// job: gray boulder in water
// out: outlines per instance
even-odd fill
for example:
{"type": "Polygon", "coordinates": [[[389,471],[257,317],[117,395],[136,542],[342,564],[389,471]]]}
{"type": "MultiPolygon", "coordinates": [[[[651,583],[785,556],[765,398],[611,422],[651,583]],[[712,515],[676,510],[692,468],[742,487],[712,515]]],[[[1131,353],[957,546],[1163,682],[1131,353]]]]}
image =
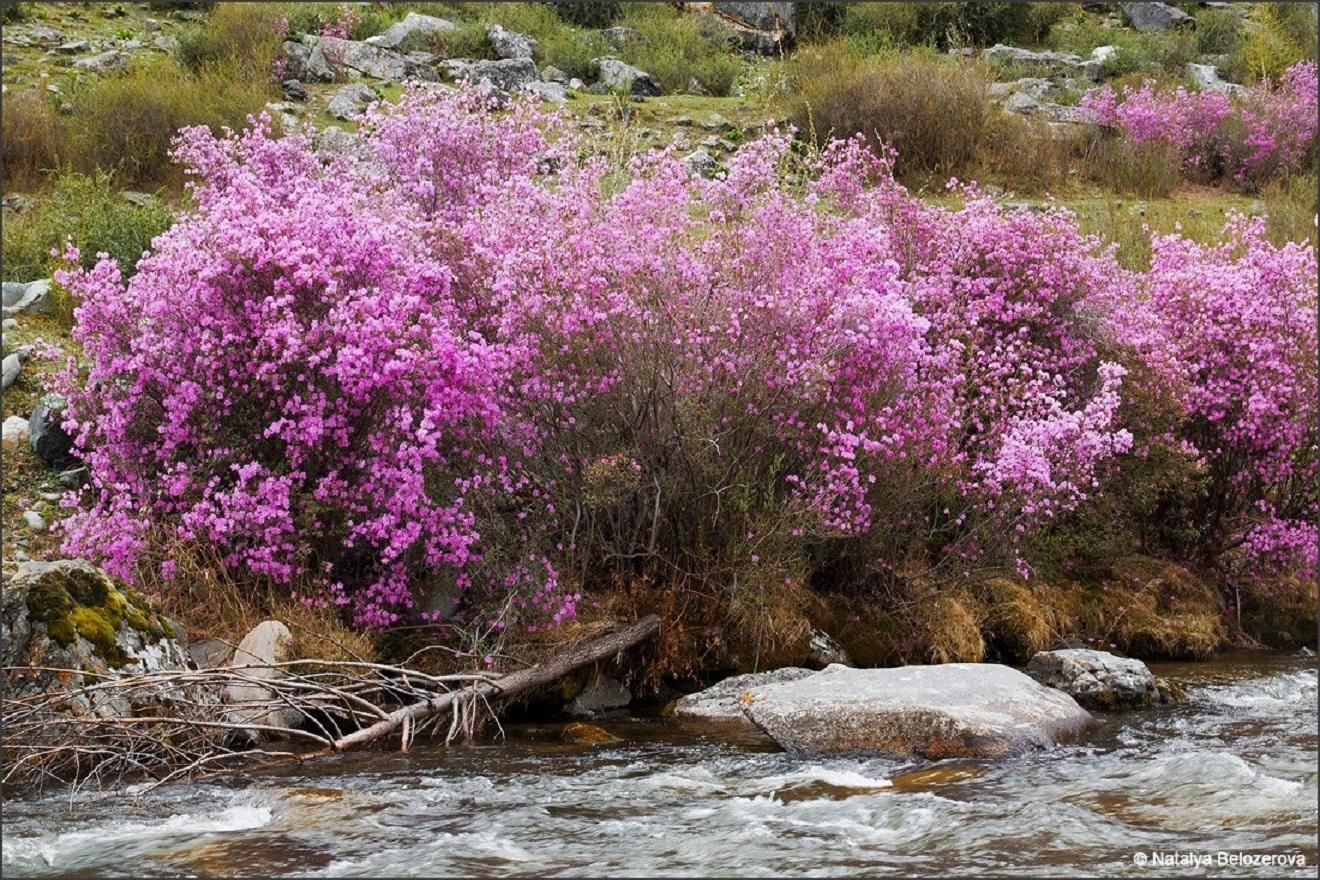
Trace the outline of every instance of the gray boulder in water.
{"type": "Polygon", "coordinates": [[[1156,678],[1141,660],[1118,657],[1107,652],[1088,649],[1065,649],[1037,653],[1025,669],[1026,674],[1041,683],[1069,694],[1082,706],[1098,710],[1148,707],[1178,701],[1185,697],[1180,690],[1163,679],[1156,678]]]}
{"type": "Polygon", "coordinates": [[[878,754],[929,758],[997,758],[1042,748],[1079,737],[1095,723],[1091,715],[1067,694],[1047,688],[1014,669],[996,664],[955,663],[936,666],[916,666],[887,669],[854,669],[835,664],[807,678],[754,688],[743,699],[745,714],[786,750],[799,755],[878,754]]]}

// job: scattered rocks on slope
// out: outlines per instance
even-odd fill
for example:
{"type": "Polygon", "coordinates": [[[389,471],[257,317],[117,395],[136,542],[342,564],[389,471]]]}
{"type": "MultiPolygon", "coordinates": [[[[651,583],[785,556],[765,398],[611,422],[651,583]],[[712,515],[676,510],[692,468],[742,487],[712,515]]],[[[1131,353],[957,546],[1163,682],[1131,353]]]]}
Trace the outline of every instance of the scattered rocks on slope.
{"type": "Polygon", "coordinates": [[[47,278],[25,283],[17,282],[3,282],[3,315],[7,317],[24,313],[49,314],[53,311],[54,303],[50,295],[51,279],[47,278]]]}
{"type": "Polygon", "coordinates": [[[537,40],[527,36],[507,29],[498,24],[491,23],[486,27],[487,38],[496,54],[502,59],[532,59],[537,40]]]}
{"type": "Polygon", "coordinates": [[[1194,27],[1196,19],[1181,10],[1161,2],[1127,2],[1118,4],[1126,20],[1140,32],[1160,32],[1171,28],[1185,26],[1194,27]]]}
{"type": "Polygon", "coordinates": [[[125,53],[113,49],[91,57],[75,61],[73,66],[78,69],[92,72],[101,73],[126,68],[129,56],[125,53]]]}
{"type": "Polygon", "coordinates": [[[284,75],[289,78],[303,82],[334,82],[336,78],[335,72],[325,55],[324,48],[319,42],[309,45],[294,41],[286,41],[281,46],[282,57],[285,63],[284,75]]]}
{"type": "Polygon", "coordinates": [[[377,96],[374,90],[364,84],[358,83],[348,85],[338,90],[328,103],[326,112],[332,117],[343,120],[351,120],[361,115],[369,104],[377,100],[377,96]]]}
{"type": "Polygon", "coordinates": [[[621,90],[633,96],[644,97],[657,97],[663,94],[658,84],[650,74],[611,56],[593,59],[592,64],[599,70],[599,82],[611,89],[621,90]]]}
{"type": "Polygon", "coordinates": [[[1243,86],[1220,79],[1217,68],[1213,65],[1207,64],[1199,64],[1188,62],[1187,68],[1194,81],[1202,91],[1218,92],[1232,96],[1246,97],[1250,92],[1243,86]]]}
{"type": "Polygon", "coordinates": [[[853,669],[836,665],[805,679],[753,688],[745,701],[744,712],[759,727],[791,753],[813,756],[856,753],[867,754],[913,755],[931,759],[956,758],[996,758],[1050,745],[1081,735],[1095,720],[1067,694],[1047,688],[1014,669],[994,664],[958,663],[885,669],[853,669]]]}
{"type": "Polygon", "coordinates": [[[379,35],[367,38],[366,43],[385,49],[395,49],[414,33],[439,34],[454,30],[457,26],[449,20],[413,12],[409,12],[404,19],[392,25],[379,35]]]}
{"type": "Polygon", "coordinates": [[[1063,53],[1049,52],[1035,52],[1002,44],[997,44],[983,51],[983,58],[993,66],[1002,67],[1010,64],[1031,66],[1056,74],[1076,74],[1091,80],[1100,80],[1102,73],[1103,60],[1094,58],[1084,60],[1078,56],[1063,53]]]}
{"type": "Polygon", "coordinates": [[[374,45],[331,37],[306,37],[304,41],[315,41],[314,45],[319,46],[333,69],[341,66],[384,81],[400,82],[408,78],[434,79],[434,73],[418,66],[397,52],[374,45]]]}
{"type": "MultiPolygon", "coordinates": [[[[23,364],[30,359],[30,353],[27,348],[21,348],[4,357],[0,370],[2,374],[0,381],[0,389],[8,389],[18,378],[21,374],[23,364]]],[[[6,440],[6,449],[9,440],[6,440]]]]}
{"type": "Polygon", "coordinates": [[[1181,691],[1163,679],[1156,678],[1141,660],[1118,657],[1107,652],[1085,649],[1066,649],[1036,653],[1025,670],[1026,674],[1041,683],[1069,694],[1081,705],[1090,709],[1115,709],[1148,707],[1177,701],[1184,698],[1181,691]]]}
{"type": "Polygon", "coordinates": [[[506,59],[497,61],[487,61],[464,62],[459,66],[450,67],[458,77],[466,76],[473,85],[480,85],[483,81],[505,92],[514,92],[531,83],[541,82],[541,74],[530,59],[506,59]]]}
{"type": "Polygon", "coordinates": [[[743,711],[744,701],[753,689],[768,685],[799,680],[816,675],[815,671],[802,668],[788,667],[772,671],[753,673],[730,677],[702,691],[680,698],[674,705],[672,714],[676,717],[712,721],[722,721],[743,724],[751,724],[743,711]]]}

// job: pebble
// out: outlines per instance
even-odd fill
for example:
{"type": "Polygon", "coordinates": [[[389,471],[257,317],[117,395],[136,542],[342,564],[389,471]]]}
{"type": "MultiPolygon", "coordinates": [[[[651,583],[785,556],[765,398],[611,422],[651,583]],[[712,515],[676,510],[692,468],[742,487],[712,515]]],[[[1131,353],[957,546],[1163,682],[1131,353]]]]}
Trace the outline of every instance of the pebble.
{"type": "Polygon", "coordinates": [[[23,513],[22,518],[27,527],[35,532],[44,532],[48,527],[44,518],[37,512],[33,510],[28,510],[23,513]]]}
{"type": "Polygon", "coordinates": [[[16,550],[11,557],[14,561],[21,562],[25,562],[31,560],[29,554],[22,550],[16,550]]]}
{"type": "Polygon", "coordinates": [[[40,494],[40,498],[49,502],[59,502],[63,497],[62,493],[52,492],[44,492],[40,494]]]}
{"type": "Polygon", "coordinates": [[[18,323],[17,318],[10,318],[4,318],[2,326],[4,330],[10,330],[18,328],[18,323]]]}

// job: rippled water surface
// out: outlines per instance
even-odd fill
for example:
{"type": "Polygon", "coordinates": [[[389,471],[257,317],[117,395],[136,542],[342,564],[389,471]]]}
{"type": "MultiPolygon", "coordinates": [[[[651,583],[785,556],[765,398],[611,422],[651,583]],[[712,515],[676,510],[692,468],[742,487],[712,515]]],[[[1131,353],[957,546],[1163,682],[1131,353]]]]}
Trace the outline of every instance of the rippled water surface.
{"type": "Polygon", "coordinates": [[[561,745],[557,725],[511,727],[502,742],[451,749],[421,743],[409,754],[348,755],[304,767],[154,792],[146,797],[51,797],[5,804],[2,868],[5,876],[301,875],[306,876],[588,875],[593,876],[784,876],[985,873],[1042,876],[1316,876],[1317,792],[1317,677],[1315,661],[1242,653],[1207,664],[1151,666],[1188,689],[1189,703],[1169,709],[1107,715],[1101,731],[1086,743],[997,763],[794,759],[757,734],[730,735],[665,719],[621,719],[604,723],[625,742],[603,747],[561,745]],[[1232,863],[1233,857],[1305,858],[1305,866],[1232,863]]]}

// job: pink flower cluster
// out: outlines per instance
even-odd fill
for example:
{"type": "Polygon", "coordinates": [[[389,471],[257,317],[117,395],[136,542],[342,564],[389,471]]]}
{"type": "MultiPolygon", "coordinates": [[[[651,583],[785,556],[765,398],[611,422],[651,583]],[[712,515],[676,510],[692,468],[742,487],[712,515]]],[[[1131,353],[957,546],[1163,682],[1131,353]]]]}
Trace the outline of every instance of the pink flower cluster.
{"type": "Polygon", "coordinates": [[[1124,87],[1120,95],[1107,85],[1088,90],[1080,104],[1094,113],[1100,121],[1120,129],[1137,148],[1154,142],[1170,145],[1186,169],[1198,171],[1208,177],[1226,176],[1253,189],[1273,176],[1305,167],[1308,157],[1314,156],[1317,119],[1317,69],[1314,61],[1293,65],[1278,84],[1262,81],[1237,103],[1222,93],[1184,89],[1160,90],[1150,80],[1140,88],[1124,87]]]}
{"type": "MultiPolygon", "coordinates": [[[[67,550],[96,556],[120,576],[171,565],[160,550],[176,539],[218,547],[229,569],[293,586],[311,599],[351,604],[361,625],[388,626],[457,588],[471,614],[549,626],[575,615],[574,583],[613,572],[725,578],[740,566],[854,554],[881,571],[922,553],[938,564],[980,554],[1012,561],[1026,536],[1091,499],[1103,472],[1133,445],[1121,420],[1125,353],[1140,352],[1182,382],[1191,424],[1251,385],[1175,327],[1178,309],[1247,310],[1246,288],[1261,283],[1314,324],[1315,266],[1291,251],[1267,251],[1256,232],[1242,231],[1247,256],[1166,240],[1157,252],[1184,255],[1185,284],[1171,255],[1146,278],[1130,274],[1064,210],[1006,211],[968,187],[963,208],[935,208],[909,196],[857,139],[804,158],[777,132],[743,146],[716,180],[690,176],[670,151],[639,156],[623,176],[565,134],[560,120],[523,102],[496,113],[477,93],[411,87],[397,104],[373,107],[361,125],[366,158],[318,156],[311,134],[273,138],[265,121],[219,139],[198,128],[182,134],[177,153],[196,176],[195,209],[158,240],[126,287],[112,262],[58,276],[79,297],[76,331],[94,365],[85,385],[68,374],[69,427],[90,466],[92,487],[68,527],[67,550]],[[1219,287],[1191,280],[1231,270],[1219,287]]],[[[1255,482],[1298,477],[1301,411],[1249,398],[1224,410],[1222,437],[1188,433],[1202,456],[1240,448],[1255,482]]],[[[1295,335],[1295,314],[1249,325],[1272,365],[1289,344],[1314,358],[1315,338],[1295,335]]],[[[1260,376],[1261,393],[1301,394],[1305,361],[1260,376]]],[[[1282,517],[1297,507],[1271,494],[1282,517]]]]}

